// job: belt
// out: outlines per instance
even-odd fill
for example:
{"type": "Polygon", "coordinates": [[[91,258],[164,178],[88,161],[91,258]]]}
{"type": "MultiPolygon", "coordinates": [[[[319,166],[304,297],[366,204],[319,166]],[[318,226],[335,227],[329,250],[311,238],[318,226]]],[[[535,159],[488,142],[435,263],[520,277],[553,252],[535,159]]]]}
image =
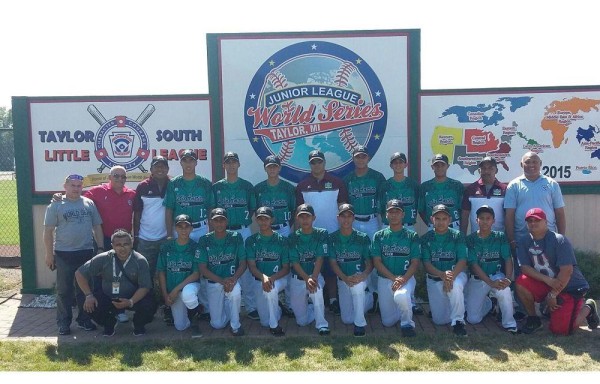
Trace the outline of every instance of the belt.
{"type": "Polygon", "coordinates": [[[304,281],[302,280],[304,280],[301,276],[296,274],[292,274],[292,277],[296,279],[304,281]]]}
{"type": "Polygon", "coordinates": [[[355,215],[355,220],[362,222],[367,222],[371,220],[372,219],[377,217],[377,214],[372,214],[370,215],[360,215],[362,216],[355,215]]]}
{"type": "MultiPolygon", "coordinates": [[[[476,280],[482,280],[478,275],[472,274],[471,273],[471,277],[476,280]]],[[[489,277],[491,277],[490,275],[489,277]]]]}
{"type": "Polygon", "coordinates": [[[217,284],[217,282],[207,279],[207,281],[206,279],[207,283],[212,284],[217,284]]]}
{"type": "Polygon", "coordinates": [[[246,228],[248,226],[242,225],[231,225],[226,227],[228,228],[226,229],[233,230],[238,230],[246,228]]]}
{"type": "Polygon", "coordinates": [[[287,223],[271,225],[271,229],[274,230],[278,230],[289,226],[290,225],[286,222],[287,223]]]}
{"type": "Polygon", "coordinates": [[[195,228],[200,228],[202,226],[206,225],[207,221],[205,219],[204,221],[194,222],[192,223],[192,227],[195,228]]]}
{"type": "Polygon", "coordinates": [[[428,273],[427,274],[427,278],[428,278],[434,281],[442,281],[442,279],[436,276],[432,275],[428,273]]]}

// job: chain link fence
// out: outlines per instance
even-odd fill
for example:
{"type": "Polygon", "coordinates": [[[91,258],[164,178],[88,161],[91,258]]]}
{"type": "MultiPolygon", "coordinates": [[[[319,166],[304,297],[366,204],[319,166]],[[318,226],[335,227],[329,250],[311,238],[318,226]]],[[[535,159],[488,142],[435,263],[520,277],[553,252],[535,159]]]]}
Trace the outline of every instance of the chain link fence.
{"type": "Polygon", "coordinates": [[[18,215],[15,166],[14,147],[13,142],[14,138],[12,129],[0,129],[0,229],[0,258],[15,258],[20,256],[18,215]]]}

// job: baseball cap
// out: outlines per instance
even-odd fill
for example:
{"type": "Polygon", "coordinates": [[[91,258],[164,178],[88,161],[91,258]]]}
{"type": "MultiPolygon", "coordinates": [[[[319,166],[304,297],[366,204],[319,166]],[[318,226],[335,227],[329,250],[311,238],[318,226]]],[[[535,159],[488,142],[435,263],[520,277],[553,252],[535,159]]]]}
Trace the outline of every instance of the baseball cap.
{"type": "Polygon", "coordinates": [[[432,160],[432,164],[434,164],[438,162],[443,162],[447,164],[449,164],[449,162],[448,157],[444,154],[436,154],[432,160]]]}
{"type": "Polygon", "coordinates": [[[192,150],[188,149],[188,150],[183,151],[180,156],[180,160],[182,160],[187,157],[190,157],[194,159],[194,160],[198,160],[197,154],[192,150]]]}
{"type": "Polygon", "coordinates": [[[319,159],[323,161],[325,161],[325,157],[323,153],[321,151],[317,150],[314,150],[310,152],[308,157],[309,163],[314,159],[319,159]]]}
{"type": "Polygon", "coordinates": [[[532,208],[528,210],[526,214],[525,219],[526,220],[530,218],[535,218],[539,220],[547,220],[547,218],[545,212],[540,208],[532,208]]]}
{"type": "Polygon", "coordinates": [[[222,217],[227,218],[227,214],[225,209],[221,208],[215,208],[211,210],[210,215],[210,219],[213,219],[217,217],[222,217]]]}
{"type": "Polygon", "coordinates": [[[84,177],[80,175],[76,174],[69,174],[65,179],[65,181],[74,180],[83,181],[84,179],[84,177]]]}
{"type": "Polygon", "coordinates": [[[227,152],[226,152],[224,156],[223,161],[226,162],[229,160],[235,160],[239,162],[239,158],[238,154],[234,152],[229,151],[227,152]]]}
{"type": "Polygon", "coordinates": [[[175,225],[177,225],[181,223],[186,223],[190,225],[192,225],[191,219],[190,216],[189,216],[185,214],[179,214],[175,219],[175,225]]]}
{"type": "Polygon", "coordinates": [[[352,153],[353,157],[359,154],[364,154],[369,155],[369,153],[367,151],[366,147],[362,145],[357,145],[359,146],[355,147],[352,153]]]}
{"type": "Polygon", "coordinates": [[[338,215],[344,212],[351,212],[354,216],[354,209],[352,205],[348,203],[344,203],[338,206],[338,215]]]}
{"type": "Polygon", "coordinates": [[[266,167],[270,165],[276,165],[280,166],[281,165],[281,161],[280,160],[277,156],[272,155],[268,155],[264,160],[264,167],[266,167]]]}
{"type": "Polygon", "coordinates": [[[273,218],[273,212],[271,208],[269,207],[264,206],[259,208],[258,208],[256,212],[256,217],[264,216],[268,217],[273,218]]]}
{"type": "Polygon", "coordinates": [[[493,164],[491,165],[497,166],[497,163],[495,159],[490,156],[485,156],[479,163],[479,167],[480,167],[484,164],[482,163],[489,162],[493,164]]]}
{"type": "Polygon", "coordinates": [[[301,214],[309,214],[313,216],[315,215],[314,208],[309,204],[301,204],[297,209],[297,216],[299,216],[301,214]]]}
{"type": "Polygon", "coordinates": [[[386,205],[386,211],[388,211],[392,209],[399,209],[403,211],[404,211],[404,209],[401,201],[397,199],[392,199],[388,201],[386,205]]]}
{"type": "Polygon", "coordinates": [[[495,213],[492,207],[491,207],[487,205],[482,205],[481,207],[477,209],[476,214],[478,216],[482,213],[489,213],[493,216],[491,217],[495,217],[495,213]]]}
{"type": "Polygon", "coordinates": [[[444,212],[445,213],[449,216],[451,216],[451,215],[446,205],[442,204],[439,204],[434,206],[432,212],[432,216],[440,212],[444,212]]]}
{"type": "Polygon", "coordinates": [[[151,167],[152,167],[157,164],[165,164],[163,165],[168,166],[168,161],[165,157],[161,156],[156,156],[152,158],[151,163],[151,167]]]}
{"type": "Polygon", "coordinates": [[[396,152],[392,154],[390,158],[390,165],[394,160],[399,159],[405,163],[407,162],[407,159],[405,154],[400,152],[396,152]]]}

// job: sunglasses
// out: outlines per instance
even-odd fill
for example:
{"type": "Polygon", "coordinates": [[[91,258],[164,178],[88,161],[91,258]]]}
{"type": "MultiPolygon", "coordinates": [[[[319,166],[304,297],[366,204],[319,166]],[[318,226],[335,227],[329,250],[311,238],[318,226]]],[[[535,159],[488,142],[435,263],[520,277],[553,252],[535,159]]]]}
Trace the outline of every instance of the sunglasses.
{"type": "Polygon", "coordinates": [[[84,179],[84,177],[80,175],[76,174],[72,174],[68,176],[67,175],[66,180],[76,180],[83,181],[84,179]]]}

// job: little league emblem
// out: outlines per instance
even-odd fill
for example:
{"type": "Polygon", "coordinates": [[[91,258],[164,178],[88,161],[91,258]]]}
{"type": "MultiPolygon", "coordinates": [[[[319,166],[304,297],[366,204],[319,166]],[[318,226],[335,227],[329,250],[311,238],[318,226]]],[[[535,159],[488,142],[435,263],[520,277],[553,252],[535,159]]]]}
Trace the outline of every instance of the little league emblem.
{"type": "Polygon", "coordinates": [[[95,148],[95,155],[102,165],[97,169],[100,174],[106,168],[110,168],[117,165],[121,165],[128,171],[138,168],[144,173],[148,171],[143,167],[143,163],[149,156],[149,140],[142,126],[155,111],[155,107],[149,103],[136,120],[132,120],[126,116],[115,116],[112,120],[107,120],[95,106],[92,104],[88,106],[87,110],[91,115],[100,125],[94,142],[95,148]]]}
{"type": "Polygon", "coordinates": [[[388,113],[385,92],[376,74],[360,56],[345,47],[325,41],[307,41],[285,47],[268,58],[258,70],[252,80],[247,92],[244,111],[245,126],[250,142],[258,156],[262,159],[271,154],[278,156],[282,162],[281,176],[291,181],[298,182],[309,172],[308,153],[316,148],[324,153],[327,161],[327,169],[339,174],[345,174],[352,165],[352,150],[359,145],[366,146],[372,157],[381,144],[385,131],[388,113]]]}

